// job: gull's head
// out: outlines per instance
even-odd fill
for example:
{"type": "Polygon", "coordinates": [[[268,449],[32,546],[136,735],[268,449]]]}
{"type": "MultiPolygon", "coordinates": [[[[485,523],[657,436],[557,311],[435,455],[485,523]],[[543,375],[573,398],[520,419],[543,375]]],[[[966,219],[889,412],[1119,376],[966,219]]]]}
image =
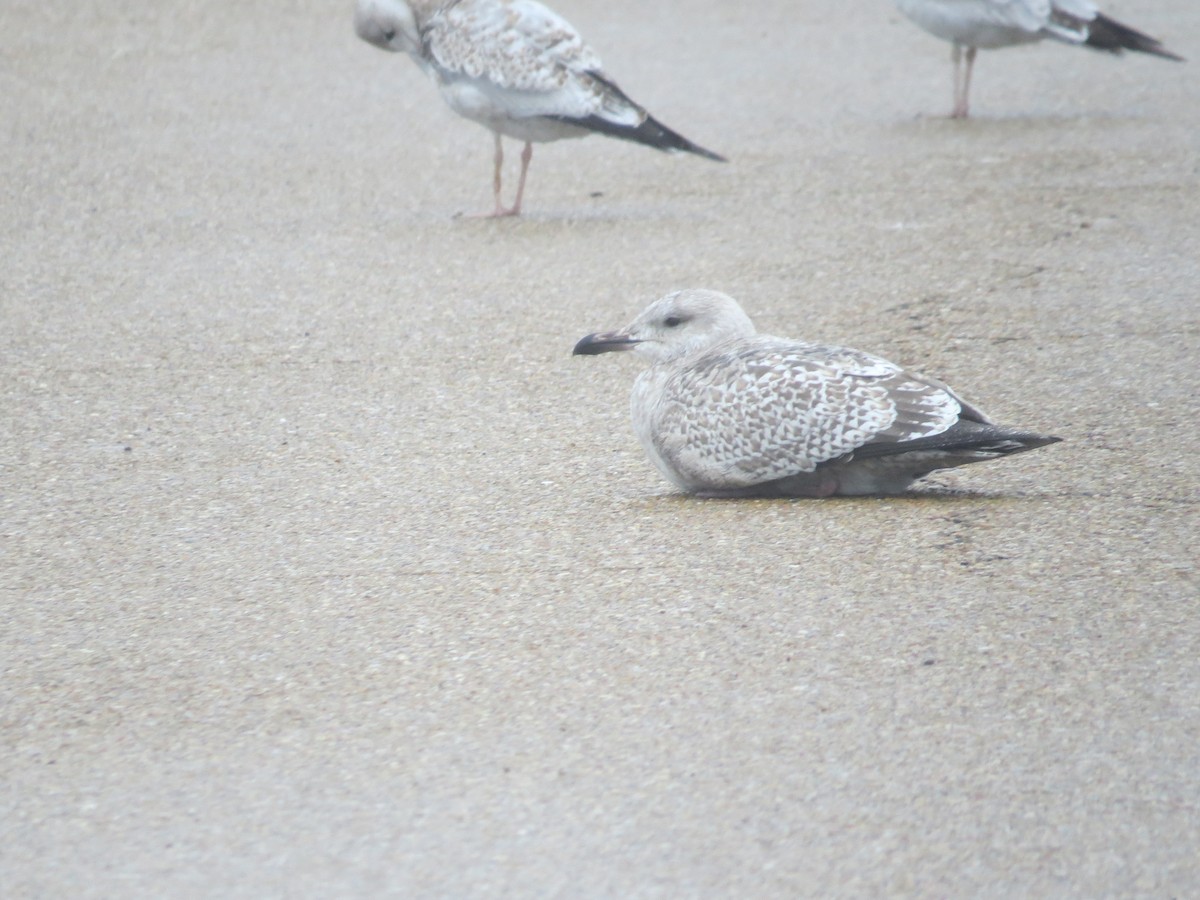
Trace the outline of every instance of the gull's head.
{"type": "Polygon", "coordinates": [[[420,54],[421,42],[414,12],[407,0],[358,0],[354,17],[355,31],[358,37],[384,50],[420,54]]]}
{"type": "Polygon", "coordinates": [[[632,350],[654,363],[669,361],[703,351],[733,339],[755,335],[754,325],[734,299],[716,291],[690,289],[669,294],[651,304],[625,330],[592,334],[582,338],[572,352],[578,355],[591,355],[613,351],[632,350]]]}

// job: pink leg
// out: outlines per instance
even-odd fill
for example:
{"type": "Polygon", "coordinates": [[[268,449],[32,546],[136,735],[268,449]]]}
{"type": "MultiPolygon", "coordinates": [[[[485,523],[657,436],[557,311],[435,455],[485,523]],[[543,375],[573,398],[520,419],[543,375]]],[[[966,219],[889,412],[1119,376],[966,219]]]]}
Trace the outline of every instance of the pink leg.
{"type": "Polygon", "coordinates": [[[816,498],[826,498],[835,495],[841,487],[839,480],[835,477],[831,476],[822,480],[816,487],[812,496],[816,498]]]}
{"type": "Polygon", "coordinates": [[[968,118],[969,95],[974,63],[977,52],[977,48],[973,46],[967,48],[965,62],[965,70],[962,89],[961,118],[968,118]]]}
{"type": "Polygon", "coordinates": [[[963,47],[955,42],[952,46],[953,78],[953,107],[949,118],[960,118],[962,105],[961,78],[963,47]]]}
{"type": "Polygon", "coordinates": [[[495,143],[493,189],[494,197],[494,210],[490,213],[481,214],[472,217],[487,218],[497,218],[515,216],[519,214],[526,174],[532,154],[532,145],[527,142],[521,155],[522,165],[515,205],[511,208],[506,208],[503,204],[501,198],[503,153],[501,136],[498,132],[494,132],[495,143]]]}
{"type": "Polygon", "coordinates": [[[495,143],[493,188],[494,196],[494,210],[491,216],[496,217],[504,216],[508,214],[502,203],[501,197],[503,153],[501,135],[495,131],[494,136],[495,143]]]}
{"type": "Polygon", "coordinates": [[[532,157],[532,143],[527,141],[524,146],[521,156],[521,167],[517,192],[514,204],[509,213],[514,216],[520,214],[521,205],[525,186],[527,173],[532,157]]]}
{"type": "Polygon", "coordinates": [[[963,64],[963,47],[956,43],[953,48],[954,76],[954,91],[955,99],[954,108],[951,114],[951,118],[968,118],[969,90],[974,60],[978,49],[972,46],[965,48],[965,68],[963,64]]]}

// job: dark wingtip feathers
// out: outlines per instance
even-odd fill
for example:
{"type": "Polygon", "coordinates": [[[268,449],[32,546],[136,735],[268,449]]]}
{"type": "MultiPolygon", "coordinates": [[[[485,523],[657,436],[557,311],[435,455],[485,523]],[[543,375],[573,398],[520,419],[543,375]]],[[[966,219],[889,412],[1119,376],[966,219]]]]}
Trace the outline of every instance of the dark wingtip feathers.
{"type": "Polygon", "coordinates": [[[585,118],[554,117],[575,125],[610,136],[643,144],[667,152],[688,152],[718,162],[727,162],[726,158],[694,143],[647,114],[644,120],[636,128],[612,122],[598,116],[589,116],[585,118]]]}
{"type": "Polygon", "coordinates": [[[726,158],[693,142],[661,123],[652,116],[647,115],[645,121],[635,129],[631,129],[629,138],[667,152],[688,152],[718,162],[727,162],[726,158]]]}
{"type": "Polygon", "coordinates": [[[1090,24],[1086,45],[1092,48],[1118,54],[1125,50],[1145,53],[1175,61],[1184,61],[1184,58],[1167,50],[1160,41],[1140,32],[1102,14],[1098,14],[1090,24]]]}
{"type": "Polygon", "coordinates": [[[964,448],[980,452],[989,452],[1002,456],[1028,451],[1063,441],[1061,437],[1029,433],[1015,433],[993,442],[985,442],[972,447],[964,448]]]}
{"type": "Polygon", "coordinates": [[[935,435],[898,442],[868,443],[854,451],[854,456],[861,459],[900,454],[912,451],[924,451],[935,450],[949,454],[962,453],[975,453],[990,454],[997,457],[1028,451],[1063,441],[1060,437],[1030,432],[1018,431],[999,426],[962,419],[945,431],[935,435]]]}
{"type": "Polygon", "coordinates": [[[558,116],[550,117],[613,137],[643,144],[667,152],[687,152],[718,162],[727,162],[726,158],[696,144],[658,121],[630,98],[612,81],[600,71],[590,71],[586,73],[614,98],[636,109],[644,118],[640,124],[633,127],[613,122],[595,115],[577,118],[558,116]]]}

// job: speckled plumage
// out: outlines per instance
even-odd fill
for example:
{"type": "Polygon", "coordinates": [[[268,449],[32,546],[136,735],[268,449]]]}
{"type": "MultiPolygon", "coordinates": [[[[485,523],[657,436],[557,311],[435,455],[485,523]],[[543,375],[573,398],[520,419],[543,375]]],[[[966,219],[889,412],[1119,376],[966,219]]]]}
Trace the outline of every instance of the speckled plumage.
{"type": "Polygon", "coordinates": [[[976,50],[998,48],[1051,39],[1070,44],[1081,44],[1117,54],[1127,49],[1178,61],[1182,58],[1165,49],[1159,41],[1104,15],[1092,0],[894,0],[899,9],[921,28],[953,45],[955,106],[950,116],[964,119],[968,114],[970,82],[976,50]]]}
{"type": "Polygon", "coordinates": [[[943,384],[866,353],[843,347],[760,335],[733,298],[713,291],[693,290],[674,293],[651,304],[626,330],[588,335],[576,344],[577,355],[632,349],[652,363],[636,380],[630,401],[634,430],[653,462],[670,481],[685,491],[717,496],[774,495],[892,494],[904,491],[914,480],[934,470],[990,459],[1054,442],[1057,438],[1001,428],[943,384]]]}
{"type": "Polygon", "coordinates": [[[455,112],[490,129],[496,137],[494,184],[496,215],[518,214],[533,142],[546,142],[598,132],[648,145],[664,151],[685,151],[721,162],[723,158],[695,144],[660,123],[624,93],[603,71],[600,58],[564,18],[534,0],[357,0],[355,31],[364,40],[385,50],[407,53],[434,79],[444,100],[455,112]],[[517,198],[512,208],[505,208],[500,200],[501,135],[525,141],[517,198]]]}

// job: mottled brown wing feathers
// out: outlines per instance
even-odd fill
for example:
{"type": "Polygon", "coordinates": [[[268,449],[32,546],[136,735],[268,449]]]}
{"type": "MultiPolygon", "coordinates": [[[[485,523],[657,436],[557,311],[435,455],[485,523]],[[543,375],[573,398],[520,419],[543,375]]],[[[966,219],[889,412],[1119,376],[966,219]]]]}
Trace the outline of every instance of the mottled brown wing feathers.
{"type": "Polygon", "coordinates": [[[761,480],[814,470],[820,463],[839,458],[872,441],[902,441],[943,432],[958,420],[960,405],[954,395],[936,383],[913,377],[889,362],[848,348],[757,338],[733,351],[717,348],[681,370],[668,381],[655,429],[673,456],[696,465],[719,466],[738,478],[761,480]],[[721,437],[692,447],[686,437],[697,434],[721,437]]]}

